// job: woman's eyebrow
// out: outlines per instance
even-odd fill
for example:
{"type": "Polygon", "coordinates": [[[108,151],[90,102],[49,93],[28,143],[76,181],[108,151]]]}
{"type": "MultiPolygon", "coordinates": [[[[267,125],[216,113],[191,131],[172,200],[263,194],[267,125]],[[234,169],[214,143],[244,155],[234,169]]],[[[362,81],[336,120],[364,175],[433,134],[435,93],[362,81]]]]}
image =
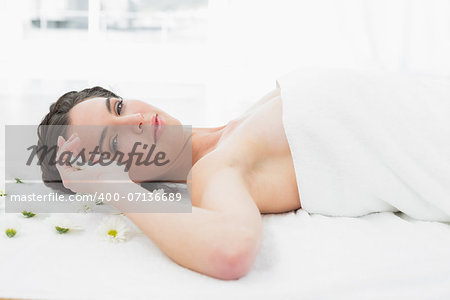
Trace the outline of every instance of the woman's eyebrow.
{"type": "Polygon", "coordinates": [[[109,113],[112,113],[110,105],[110,99],[109,97],[105,99],[105,104],[107,109],[109,113]]]}

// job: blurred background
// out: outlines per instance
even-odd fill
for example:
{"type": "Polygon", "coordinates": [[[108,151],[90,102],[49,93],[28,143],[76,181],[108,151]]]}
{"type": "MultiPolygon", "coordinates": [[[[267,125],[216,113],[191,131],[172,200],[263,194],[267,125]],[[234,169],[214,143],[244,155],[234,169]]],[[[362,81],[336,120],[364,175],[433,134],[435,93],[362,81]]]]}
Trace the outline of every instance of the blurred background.
{"type": "Polygon", "coordinates": [[[4,124],[38,124],[48,109],[49,105],[65,92],[100,85],[116,92],[125,98],[136,98],[147,101],[166,110],[186,124],[197,126],[220,126],[237,116],[275,86],[275,81],[280,75],[302,66],[342,67],[357,69],[374,69],[445,76],[450,76],[450,0],[318,0],[312,1],[260,0],[16,0],[0,0],[0,72],[1,166],[4,167],[4,124]]]}

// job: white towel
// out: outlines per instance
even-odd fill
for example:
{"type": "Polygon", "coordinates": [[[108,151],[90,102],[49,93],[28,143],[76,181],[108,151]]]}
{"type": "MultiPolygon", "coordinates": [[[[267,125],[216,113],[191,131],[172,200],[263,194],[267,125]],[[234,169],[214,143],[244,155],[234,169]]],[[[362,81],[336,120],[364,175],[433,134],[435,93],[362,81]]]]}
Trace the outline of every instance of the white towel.
{"type": "Polygon", "coordinates": [[[334,216],[358,216],[374,212],[389,211],[401,211],[414,218],[426,220],[450,221],[450,84],[447,79],[394,73],[356,71],[337,69],[305,68],[287,74],[277,80],[283,103],[283,122],[293,158],[302,208],[308,212],[334,216]]]}

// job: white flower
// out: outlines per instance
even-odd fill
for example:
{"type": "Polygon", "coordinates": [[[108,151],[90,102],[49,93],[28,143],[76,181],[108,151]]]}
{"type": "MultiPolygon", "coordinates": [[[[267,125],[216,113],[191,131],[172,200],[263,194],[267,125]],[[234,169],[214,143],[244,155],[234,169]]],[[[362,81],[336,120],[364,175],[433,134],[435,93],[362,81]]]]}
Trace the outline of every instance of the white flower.
{"type": "Polygon", "coordinates": [[[82,230],[83,228],[71,220],[71,219],[59,217],[50,217],[46,219],[47,222],[57,233],[62,234],[67,233],[74,230],[82,230]]]}
{"type": "Polygon", "coordinates": [[[163,196],[165,192],[164,189],[160,188],[162,189],[154,189],[152,193],[152,199],[156,201],[159,201],[163,199],[163,196]]]}
{"type": "Polygon", "coordinates": [[[97,233],[101,239],[113,242],[122,242],[126,240],[129,232],[129,228],[122,216],[110,216],[104,218],[101,223],[97,229],[97,233]]]}
{"type": "Polygon", "coordinates": [[[87,201],[89,202],[82,201],[77,211],[79,213],[87,213],[92,212],[95,205],[96,204],[92,201],[87,201]]]}
{"type": "Polygon", "coordinates": [[[164,189],[160,188],[162,189],[157,189],[153,190],[152,194],[160,194],[160,195],[164,194],[164,189]]]}

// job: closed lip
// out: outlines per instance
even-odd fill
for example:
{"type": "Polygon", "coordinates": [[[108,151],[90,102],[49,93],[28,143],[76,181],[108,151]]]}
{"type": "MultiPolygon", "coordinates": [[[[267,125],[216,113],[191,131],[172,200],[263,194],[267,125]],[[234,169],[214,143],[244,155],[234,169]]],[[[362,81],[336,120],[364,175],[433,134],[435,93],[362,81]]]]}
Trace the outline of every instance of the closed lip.
{"type": "Polygon", "coordinates": [[[162,132],[164,128],[164,122],[161,117],[157,113],[152,117],[151,124],[153,126],[154,140],[155,144],[160,139],[162,132]]]}

